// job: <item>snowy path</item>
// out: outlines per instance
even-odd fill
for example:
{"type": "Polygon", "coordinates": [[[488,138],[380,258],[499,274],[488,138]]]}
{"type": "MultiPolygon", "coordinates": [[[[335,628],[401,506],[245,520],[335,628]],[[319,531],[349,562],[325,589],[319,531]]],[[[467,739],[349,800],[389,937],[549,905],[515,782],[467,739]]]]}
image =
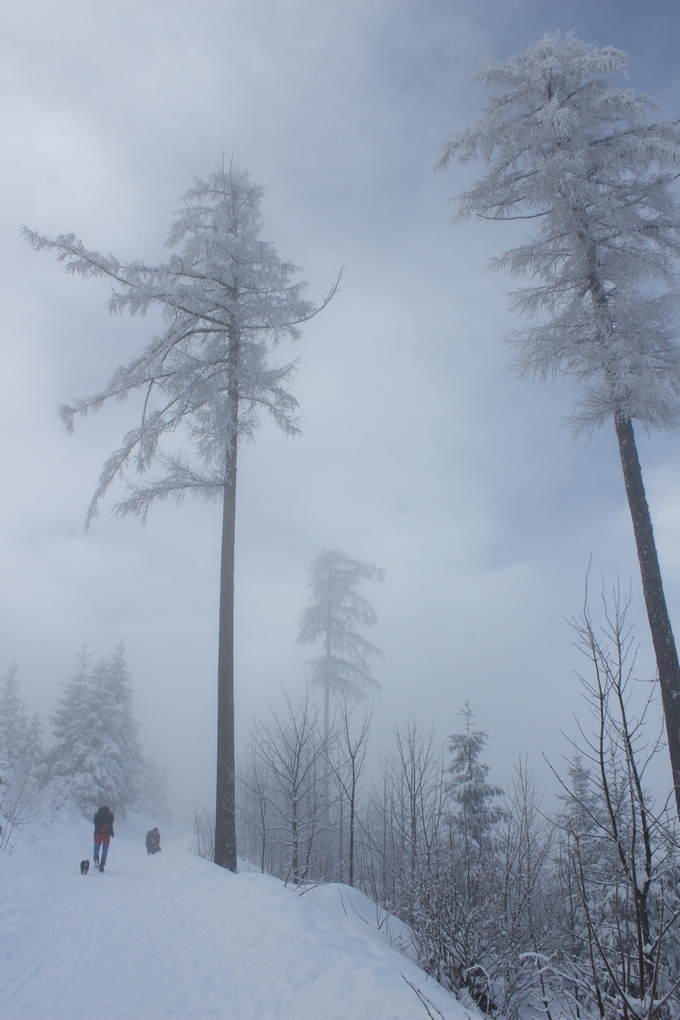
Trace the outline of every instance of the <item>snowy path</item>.
{"type": "Polygon", "coordinates": [[[81,876],[77,866],[89,843],[89,826],[61,829],[28,846],[21,845],[10,858],[0,854],[0,1019],[8,1020],[87,1020],[98,1013],[110,1020],[390,1020],[425,1020],[427,1013],[400,973],[423,989],[447,1020],[464,1020],[465,1012],[456,1000],[424,977],[412,962],[394,951],[382,933],[322,901],[299,896],[276,880],[255,874],[232,875],[188,853],[186,834],[163,837],[163,852],[155,857],[145,855],[142,832],[126,833],[124,823],[117,824],[106,873],[81,876]]]}

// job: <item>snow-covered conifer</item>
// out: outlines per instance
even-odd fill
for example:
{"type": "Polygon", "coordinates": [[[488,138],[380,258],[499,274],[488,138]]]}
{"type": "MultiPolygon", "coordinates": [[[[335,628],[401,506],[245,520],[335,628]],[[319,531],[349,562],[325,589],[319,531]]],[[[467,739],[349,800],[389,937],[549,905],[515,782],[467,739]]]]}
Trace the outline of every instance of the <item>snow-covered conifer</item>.
{"type": "Polygon", "coordinates": [[[25,231],[33,248],[53,250],[71,274],[109,279],[116,286],[108,306],[112,312],[144,313],[152,305],[162,306],[167,327],[128,365],[117,370],[108,386],[99,393],[61,409],[66,428],[72,429],[74,416],[98,410],[106,401],[139,390],[145,394],[142,417],[105,464],[87,516],[90,522],[110,484],[132,464],[142,481],[128,480],[128,497],[116,505],[117,513],[145,516],[154,500],[172,498],[180,502],[186,493],[223,503],[218,668],[218,724],[215,862],[236,871],[233,664],[234,553],[238,445],[241,438],[252,438],[265,410],[288,435],[298,433],[297,402],[287,389],[295,364],[273,365],[270,348],[285,337],[297,339],[300,325],[321,310],[303,297],[304,284],[293,281],[298,267],[281,260],[272,244],[260,239],[262,189],[242,170],[234,166],[219,170],[187,192],[166,244],[180,250],[166,262],[151,266],[139,261],[125,263],[87,248],[72,233],[53,240],[25,231]],[[163,449],[163,440],[170,438],[170,450],[163,449]],[[150,475],[154,465],[161,470],[157,477],[150,475]]]}
{"type": "Polygon", "coordinates": [[[482,839],[503,816],[503,808],[493,802],[504,793],[502,788],[487,782],[489,766],[480,760],[489,738],[486,732],[472,729],[473,712],[467,701],[461,713],[465,719],[465,728],[462,733],[452,734],[448,739],[448,750],[453,757],[446,769],[451,777],[447,784],[448,795],[454,806],[453,810],[464,831],[466,840],[473,840],[478,846],[482,839]]]}
{"type": "Polygon", "coordinates": [[[0,682],[0,758],[4,763],[4,767],[18,776],[25,776],[35,771],[39,764],[42,756],[42,728],[38,715],[29,720],[25,705],[19,691],[18,666],[12,663],[6,675],[0,682]]]}
{"type": "Polygon", "coordinates": [[[56,742],[48,756],[50,775],[59,803],[71,801],[88,817],[97,803],[109,803],[113,809],[123,813],[135,804],[139,795],[143,769],[143,759],[132,710],[132,688],[121,644],[110,657],[101,659],[90,669],[89,654],[84,650],[79,654],[77,670],[65,689],[52,721],[56,742]]]}
{"type": "Polygon", "coordinates": [[[566,766],[565,792],[558,797],[564,806],[558,815],[560,823],[566,831],[579,838],[593,831],[602,821],[603,807],[602,798],[598,794],[596,781],[594,777],[592,765],[587,765],[582,753],[577,750],[566,766]]]}
{"type": "Polygon", "coordinates": [[[579,382],[579,397],[573,417],[574,427],[589,429],[613,418],[638,552],[644,593],[659,672],[678,812],[680,808],[680,667],[664,593],[633,428],[634,419],[646,427],[675,428],[680,424],[680,347],[677,342],[678,260],[680,253],[680,209],[674,188],[680,171],[680,122],[651,122],[652,100],[611,84],[626,68],[626,55],[617,49],[584,44],[570,34],[564,39],[552,34],[505,63],[487,61],[475,77],[494,91],[479,121],[447,142],[439,166],[481,158],[488,166],[487,174],[459,198],[460,216],[499,220],[523,220],[535,227],[535,233],[492,263],[531,283],[514,294],[514,306],[534,318],[536,324],[518,334],[514,341],[521,373],[546,378],[562,370],[579,382]]]}
{"type": "MultiPolygon", "coordinates": [[[[98,707],[103,725],[100,731],[101,744],[100,753],[104,766],[103,775],[107,776],[111,792],[109,799],[111,803],[117,803],[119,810],[124,812],[138,801],[143,773],[144,761],[138,737],[138,728],[133,715],[131,678],[124,655],[124,648],[121,642],[111,655],[97,666],[89,682],[95,686],[94,702],[98,707]]],[[[99,799],[107,792],[102,788],[99,799]]]]}
{"type": "Polygon", "coordinates": [[[88,768],[88,742],[86,734],[89,714],[89,699],[88,680],[90,664],[90,654],[84,646],[77,656],[77,667],[71,679],[65,684],[56,709],[51,719],[55,743],[48,751],[47,757],[50,779],[57,805],[70,800],[82,805],[82,809],[88,814],[92,799],[92,792],[88,768]]]}
{"type": "Polygon", "coordinates": [[[43,789],[42,758],[42,725],[37,713],[29,717],[19,691],[18,668],[14,663],[0,682],[0,850],[13,850],[15,837],[29,819],[35,818],[41,810],[43,789]]]}

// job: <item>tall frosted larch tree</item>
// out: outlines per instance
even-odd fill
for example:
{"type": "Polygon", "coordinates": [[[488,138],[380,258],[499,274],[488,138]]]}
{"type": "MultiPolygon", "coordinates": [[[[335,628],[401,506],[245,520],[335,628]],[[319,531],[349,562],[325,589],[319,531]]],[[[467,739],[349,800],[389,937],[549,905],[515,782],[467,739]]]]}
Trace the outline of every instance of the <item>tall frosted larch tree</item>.
{"type": "Polygon", "coordinates": [[[350,558],[345,553],[324,550],[313,562],[308,571],[311,594],[310,605],[302,611],[297,643],[302,645],[321,644],[323,652],[309,662],[311,684],[324,692],[324,737],[327,741],[329,731],[330,695],[348,695],[355,698],[363,696],[366,689],[379,690],[379,685],[370,673],[370,659],[383,657],[382,651],[364,638],[357,628],[374,626],[377,622],[377,616],[367,600],[356,593],[355,588],[363,580],[383,581],[385,572],[372,564],[365,564],[350,558]]]}
{"type": "Polygon", "coordinates": [[[677,344],[677,260],[680,253],[680,212],[674,189],[680,170],[680,123],[651,122],[652,100],[612,86],[612,79],[625,73],[627,56],[617,49],[584,44],[570,34],[563,41],[559,35],[548,35],[524,53],[504,63],[488,61],[474,77],[494,92],[478,122],[446,142],[439,166],[480,159],[487,164],[487,174],[458,199],[460,218],[476,217],[489,220],[525,220],[537,229],[520,244],[494,260],[491,265],[532,283],[515,292],[512,305],[537,321],[514,339],[520,373],[545,379],[562,371],[574,377],[581,387],[572,422],[574,428],[589,430],[612,418],[616,433],[660,683],[677,807],[680,815],[680,667],[665,596],[634,432],[634,420],[646,428],[676,429],[680,421],[680,350],[677,344]]]}
{"type": "Polygon", "coordinates": [[[244,170],[232,166],[228,171],[222,168],[187,192],[165,246],[180,249],[165,263],[124,262],[88,249],[72,233],[52,240],[27,230],[24,235],[34,248],[52,250],[70,274],[109,279],[115,286],[108,305],[111,312],[143,313],[153,305],[162,306],[166,327],[130,364],[117,370],[104,391],[62,408],[63,423],[71,431],[74,417],[98,410],[106,401],[139,391],[145,395],[140,420],[105,464],[86,518],[90,523],[111,483],[132,463],[142,481],[128,481],[128,497],[114,506],[119,515],[135,514],[144,520],[153,501],[171,498],[179,503],[187,492],[223,504],[219,617],[215,863],[236,871],[233,636],[236,487],[239,440],[253,437],[264,409],[285,433],[297,434],[296,401],[287,388],[295,363],[273,366],[270,349],[285,337],[297,339],[300,325],[321,310],[302,297],[303,283],[293,281],[298,268],[280,259],[271,243],[260,240],[262,190],[244,170]],[[161,447],[164,439],[173,441],[168,453],[161,447]],[[149,476],[154,465],[162,470],[158,477],[149,476]]]}

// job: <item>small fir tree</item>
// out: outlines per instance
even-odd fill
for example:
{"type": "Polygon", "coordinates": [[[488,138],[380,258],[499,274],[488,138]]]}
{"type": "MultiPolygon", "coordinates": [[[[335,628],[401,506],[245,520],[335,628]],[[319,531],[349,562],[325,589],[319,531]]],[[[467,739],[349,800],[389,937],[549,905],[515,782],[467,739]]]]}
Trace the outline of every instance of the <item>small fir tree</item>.
{"type": "Polygon", "coordinates": [[[465,728],[462,733],[452,734],[448,739],[448,751],[453,757],[446,770],[451,777],[447,785],[447,792],[455,814],[462,826],[466,839],[480,847],[483,839],[503,816],[504,812],[502,806],[492,803],[505,792],[501,787],[488,783],[487,777],[490,770],[488,765],[479,760],[489,740],[486,732],[472,729],[473,712],[467,701],[460,713],[465,718],[465,728]]]}

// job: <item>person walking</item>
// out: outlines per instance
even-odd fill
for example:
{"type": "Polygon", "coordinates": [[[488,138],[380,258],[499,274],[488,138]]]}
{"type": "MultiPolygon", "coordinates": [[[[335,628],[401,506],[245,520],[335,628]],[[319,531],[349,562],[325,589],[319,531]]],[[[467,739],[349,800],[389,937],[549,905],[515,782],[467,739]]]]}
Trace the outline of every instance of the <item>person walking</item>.
{"type": "Polygon", "coordinates": [[[114,821],[114,816],[108,806],[103,806],[98,809],[93,818],[94,826],[94,865],[100,872],[104,872],[109,848],[110,840],[114,835],[113,823],[114,821]],[[100,849],[101,851],[101,862],[100,859],[100,849]]]}

